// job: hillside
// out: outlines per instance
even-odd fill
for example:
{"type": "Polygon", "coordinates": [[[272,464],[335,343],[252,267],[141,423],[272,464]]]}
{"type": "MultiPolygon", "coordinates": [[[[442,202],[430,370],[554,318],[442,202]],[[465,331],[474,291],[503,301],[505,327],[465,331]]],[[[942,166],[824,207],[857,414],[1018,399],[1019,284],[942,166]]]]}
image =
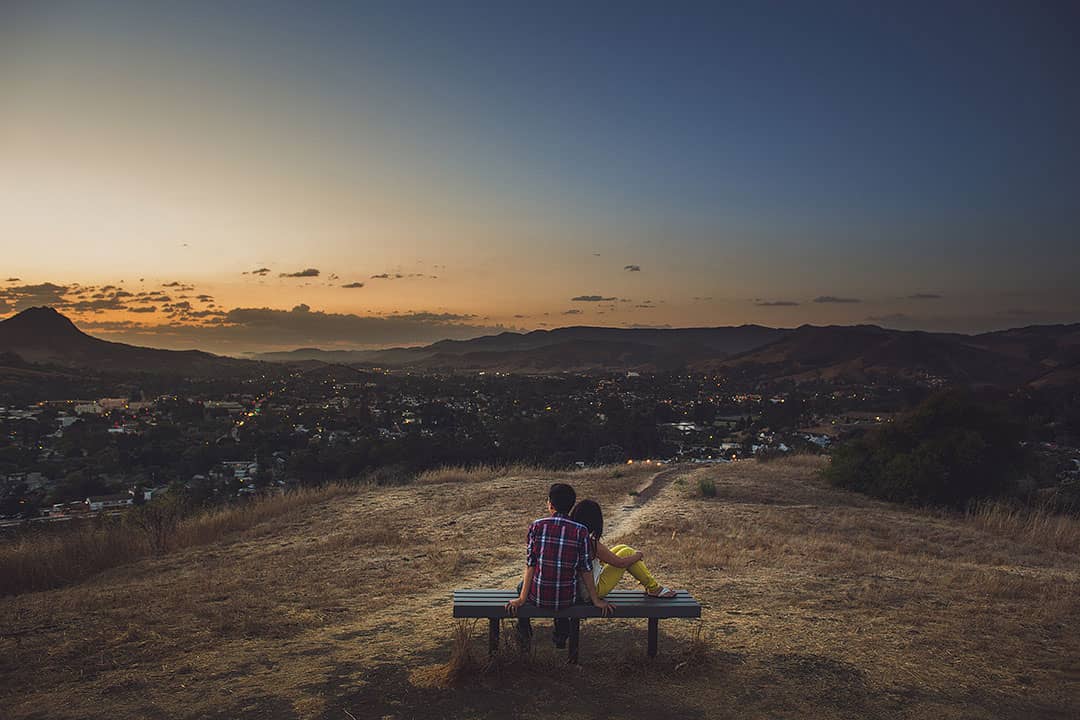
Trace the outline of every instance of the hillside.
{"type": "MultiPolygon", "coordinates": [[[[659,658],[644,658],[644,621],[586,621],[579,668],[568,667],[539,633],[533,654],[523,659],[506,646],[488,671],[467,672],[461,687],[447,686],[447,664],[454,652],[450,591],[459,586],[512,587],[520,573],[525,524],[540,512],[550,473],[434,475],[423,483],[391,488],[359,487],[326,493],[323,499],[206,545],[120,567],[65,589],[0,598],[0,706],[10,718],[162,717],[176,718],[336,718],[675,717],[968,718],[1072,718],[1080,699],[1080,569],[1073,524],[1064,540],[887,505],[825,487],[816,479],[817,459],[794,458],[766,464],[753,462],[665,471],[644,494],[628,494],[650,478],[647,470],[593,470],[564,476],[583,494],[598,498],[607,511],[607,541],[627,541],[644,550],[646,562],[665,583],[690,589],[704,604],[702,621],[662,621],[659,658]],[[716,497],[701,498],[696,487],[703,477],[715,481],[716,497]]],[[[484,628],[472,626],[470,650],[483,657],[484,628]]]]}
{"type": "MultiPolygon", "coordinates": [[[[1012,351],[1012,344],[978,336],[890,330],[874,326],[803,326],[774,343],[730,358],[708,363],[695,369],[721,370],[771,378],[801,380],[842,377],[861,382],[884,378],[909,378],[921,376],[934,376],[957,382],[1008,386],[1030,382],[1050,369],[1036,359],[1012,351]]],[[[1047,328],[1046,336],[1055,337],[1052,328],[1047,328]]]]}
{"type": "Polygon", "coordinates": [[[79,330],[72,321],[52,308],[37,307],[28,309],[0,322],[0,353],[11,353],[28,362],[99,371],[121,371],[177,374],[197,376],[237,375],[251,372],[258,367],[254,362],[221,357],[197,350],[175,351],[134,346],[95,338],[79,330]]]}

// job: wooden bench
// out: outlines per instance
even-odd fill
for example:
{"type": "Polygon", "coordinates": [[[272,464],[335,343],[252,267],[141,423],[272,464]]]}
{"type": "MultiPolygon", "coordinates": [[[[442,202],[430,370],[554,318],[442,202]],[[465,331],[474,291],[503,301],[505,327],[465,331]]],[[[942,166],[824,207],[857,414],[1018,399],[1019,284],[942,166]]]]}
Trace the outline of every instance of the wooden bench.
{"type": "MultiPolygon", "coordinates": [[[[688,592],[680,589],[675,597],[665,599],[649,597],[641,591],[614,590],[604,598],[616,606],[612,618],[648,618],[648,655],[653,658],[657,654],[659,620],[665,618],[700,618],[701,606],[688,592]]],[[[489,618],[489,652],[493,655],[497,651],[501,619],[510,617],[505,608],[506,603],[517,597],[518,593],[512,590],[488,589],[463,589],[453,591],[453,618],[489,618]]],[[[590,604],[573,605],[557,612],[527,604],[518,609],[517,617],[532,618],[570,618],[570,635],[568,645],[568,661],[576,664],[578,657],[580,622],[581,618],[599,618],[603,616],[599,609],[590,604]]]]}

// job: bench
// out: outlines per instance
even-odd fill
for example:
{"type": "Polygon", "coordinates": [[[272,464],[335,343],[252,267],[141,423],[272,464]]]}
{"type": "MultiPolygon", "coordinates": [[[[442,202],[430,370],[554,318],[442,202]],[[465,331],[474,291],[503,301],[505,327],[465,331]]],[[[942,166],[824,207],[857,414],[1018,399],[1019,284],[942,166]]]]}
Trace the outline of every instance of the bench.
{"type": "MultiPolygon", "coordinates": [[[[650,597],[639,590],[614,590],[604,598],[616,606],[612,618],[648,618],[648,655],[655,658],[658,647],[658,620],[665,618],[700,618],[702,606],[685,590],[677,591],[676,597],[663,599],[650,597]]],[[[489,653],[493,654],[497,651],[501,619],[509,617],[505,604],[519,595],[515,590],[485,589],[463,589],[453,591],[453,618],[489,618],[489,653]]],[[[580,619],[604,617],[599,609],[590,604],[580,604],[556,611],[527,604],[518,609],[517,617],[530,618],[570,618],[570,633],[568,645],[568,661],[576,664],[578,657],[580,619]]]]}

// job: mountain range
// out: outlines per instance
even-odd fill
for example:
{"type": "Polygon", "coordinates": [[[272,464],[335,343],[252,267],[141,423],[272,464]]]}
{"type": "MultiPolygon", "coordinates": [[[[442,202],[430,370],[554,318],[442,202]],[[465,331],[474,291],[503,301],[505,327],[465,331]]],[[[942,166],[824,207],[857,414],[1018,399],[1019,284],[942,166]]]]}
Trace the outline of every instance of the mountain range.
{"type": "Polygon", "coordinates": [[[845,378],[857,382],[888,378],[937,377],[947,381],[1005,386],[1029,383],[1037,387],[1080,383],[1080,324],[1033,326],[977,335],[892,330],[874,326],[810,326],[782,329],[758,326],[670,329],[633,329],[594,327],[570,327],[521,333],[509,332],[467,340],[444,340],[424,347],[363,351],[324,350],[313,348],[255,355],[251,361],[226,358],[199,351],[172,351],[108,342],[83,333],[70,320],[52,308],[30,308],[0,323],[0,350],[30,363],[76,368],[213,376],[238,375],[264,368],[263,362],[288,363],[308,368],[334,364],[360,368],[381,367],[431,371],[480,371],[543,374],[548,373],[604,371],[667,371],[714,372],[749,378],[803,380],[845,378]]]}

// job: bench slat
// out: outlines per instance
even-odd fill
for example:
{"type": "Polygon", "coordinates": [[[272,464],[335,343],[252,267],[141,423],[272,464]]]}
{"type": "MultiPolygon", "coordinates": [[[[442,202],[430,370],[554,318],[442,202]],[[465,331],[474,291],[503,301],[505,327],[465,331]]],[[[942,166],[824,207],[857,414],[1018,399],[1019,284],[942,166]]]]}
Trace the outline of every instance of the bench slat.
{"type": "MultiPolygon", "coordinates": [[[[640,591],[618,590],[610,593],[606,598],[616,606],[614,617],[661,618],[695,618],[701,616],[701,606],[686,590],[680,590],[674,598],[652,598],[640,591]]],[[[454,604],[453,616],[460,618],[494,618],[507,617],[504,605],[518,595],[515,591],[499,589],[473,589],[469,590],[455,590],[453,594],[454,604]]],[[[602,617],[601,611],[590,604],[573,605],[557,612],[549,609],[526,605],[519,609],[518,617],[566,617],[575,618],[602,617]]]]}

